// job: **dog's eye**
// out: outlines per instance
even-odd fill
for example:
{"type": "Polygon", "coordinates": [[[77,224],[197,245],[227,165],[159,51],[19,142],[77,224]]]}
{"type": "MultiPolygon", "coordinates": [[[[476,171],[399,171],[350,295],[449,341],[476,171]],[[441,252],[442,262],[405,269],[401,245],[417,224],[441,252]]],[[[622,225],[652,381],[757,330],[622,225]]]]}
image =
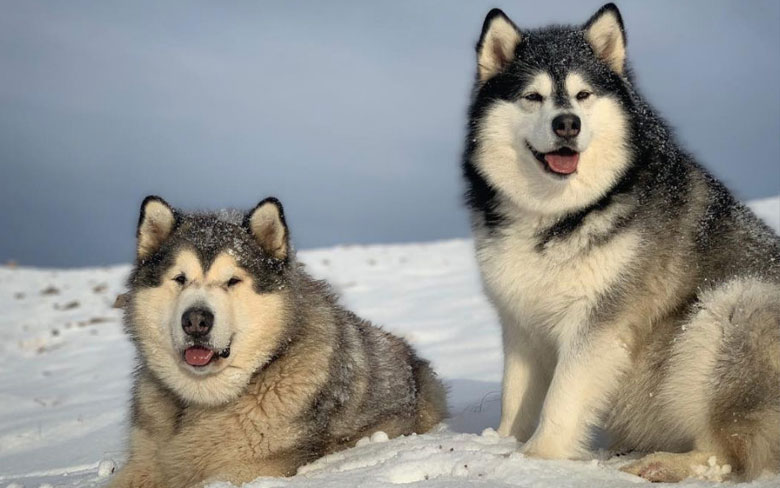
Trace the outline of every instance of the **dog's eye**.
{"type": "Polygon", "coordinates": [[[536,92],[532,92],[525,95],[522,97],[526,100],[534,102],[541,102],[544,100],[543,99],[542,95],[536,92]]]}
{"type": "Polygon", "coordinates": [[[234,277],[232,277],[226,283],[228,287],[232,287],[241,282],[242,280],[238,278],[234,277]]]}
{"type": "Polygon", "coordinates": [[[178,283],[180,285],[184,285],[186,282],[186,277],[183,273],[178,275],[172,280],[178,283]]]}
{"type": "Polygon", "coordinates": [[[577,100],[583,101],[584,100],[588,99],[591,95],[591,93],[587,91],[580,91],[576,96],[577,100]]]}

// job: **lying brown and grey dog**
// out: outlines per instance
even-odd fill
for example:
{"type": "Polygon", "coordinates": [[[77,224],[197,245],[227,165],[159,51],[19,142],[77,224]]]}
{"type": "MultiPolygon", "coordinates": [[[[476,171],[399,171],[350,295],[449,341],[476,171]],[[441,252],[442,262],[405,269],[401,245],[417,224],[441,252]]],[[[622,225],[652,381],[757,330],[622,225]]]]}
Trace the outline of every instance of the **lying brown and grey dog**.
{"type": "Polygon", "coordinates": [[[129,461],[113,480],[112,487],[187,487],[221,479],[239,484],[261,476],[293,475],[298,467],[326,453],[351,446],[360,438],[380,429],[390,436],[425,432],[442,420],[446,413],[445,390],[426,361],[420,359],[406,342],[374,326],[341,307],[327,283],[312,279],[294,259],[281,204],[274,198],[266,199],[249,213],[187,214],[175,210],[159,197],[147,197],[142,206],[138,231],[137,260],[130,277],[125,307],[125,325],[138,350],[139,362],[133,394],[129,461]]]}

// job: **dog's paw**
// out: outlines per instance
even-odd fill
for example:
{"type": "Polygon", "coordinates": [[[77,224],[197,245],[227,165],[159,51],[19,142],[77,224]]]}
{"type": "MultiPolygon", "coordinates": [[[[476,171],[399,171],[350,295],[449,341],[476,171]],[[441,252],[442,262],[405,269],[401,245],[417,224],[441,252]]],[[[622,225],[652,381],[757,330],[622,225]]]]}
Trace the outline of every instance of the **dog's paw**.
{"type": "Polygon", "coordinates": [[[686,478],[688,473],[682,473],[678,467],[667,464],[661,461],[647,460],[641,459],[622,468],[621,471],[641,477],[652,482],[678,482],[686,478]]]}
{"type": "Polygon", "coordinates": [[[582,452],[570,449],[558,443],[552,442],[543,442],[532,438],[521,447],[520,451],[524,456],[542,459],[582,459],[586,457],[582,452]]]}
{"type": "Polygon", "coordinates": [[[717,465],[715,457],[702,452],[676,453],[658,452],[646,456],[620,469],[623,471],[641,477],[652,482],[678,482],[688,478],[695,478],[713,481],[722,481],[729,478],[731,471],[731,466],[727,464],[717,465]]]}

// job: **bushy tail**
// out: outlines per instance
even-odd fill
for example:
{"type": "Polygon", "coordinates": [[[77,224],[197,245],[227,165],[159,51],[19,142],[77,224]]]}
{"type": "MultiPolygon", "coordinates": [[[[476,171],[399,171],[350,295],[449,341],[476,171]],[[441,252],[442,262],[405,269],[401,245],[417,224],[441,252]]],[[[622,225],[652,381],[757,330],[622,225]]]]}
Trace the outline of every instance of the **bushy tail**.
{"type": "Polygon", "coordinates": [[[420,434],[428,431],[448,416],[446,398],[447,393],[445,387],[432,369],[427,361],[416,358],[413,364],[413,372],[417,390],[417,412],[415,426],[415,432],[420,434]]]}
{"type": "Polygon", "coordinates": [[[743,284],[738,297],[723,324],[723,342],[714,373],[714,391],[711,415],[713,434],[732,462],[745,479],[754,479],[765,471],[776,472],[780,471],[780,285],[752,281],[743,284]]]}

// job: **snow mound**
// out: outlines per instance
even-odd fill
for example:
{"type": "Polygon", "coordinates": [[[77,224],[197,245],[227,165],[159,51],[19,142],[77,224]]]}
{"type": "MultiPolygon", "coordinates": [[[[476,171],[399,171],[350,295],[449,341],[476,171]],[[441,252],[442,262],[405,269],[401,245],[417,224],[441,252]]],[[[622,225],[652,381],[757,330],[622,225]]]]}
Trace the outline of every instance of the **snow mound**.
{"type": "MultiPolygon", "coordinates": [[[[520,486],[590,487],[596,486],[609,487],[625,486],[637,481],[636,477],[616,471],[614,467],[626,461],[550,462],[525,458],[517,452],[517,445],[512,439],[502,438],[490,428],[481,434],[457,434],[443,427],[435,432],[418,436],[414,435],[395,439],[389,442],[368,442],[351,449],[322,458],[302,468],[297,476],[287,479],[261,478],[245,485],[245,488],[275,488],[280,487],[299,488],[359,486],[375,488],[426,482],[425,487],[520,486]]],[[[233,488],[230,483],[213,483],[209,488],[233,488]]]]}

